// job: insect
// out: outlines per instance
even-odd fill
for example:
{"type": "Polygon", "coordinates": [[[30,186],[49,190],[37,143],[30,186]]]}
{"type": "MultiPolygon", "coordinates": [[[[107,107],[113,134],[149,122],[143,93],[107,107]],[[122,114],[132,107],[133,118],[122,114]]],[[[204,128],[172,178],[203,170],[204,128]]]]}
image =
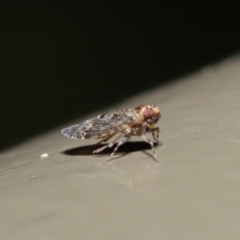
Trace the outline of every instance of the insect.
{"type": "Polygon", "coordinates": [[[113,151],[106,161],[109,161],[113,156],[119,147],[121,145],[127,141],[134,136],[141,136],[143,140],[150,144],[153,153],[152,155],[154,159],[158,162],[157,156],[155,151],[154,144],[154,139],[156,144],[160,145],[159,136],[160,128],[155,126],[161,116],[159,108],[154,105],[141,105],[140,107],[134,108],[125,109],[108,113],[106,114],[102,114],[96,117],[75,125],[62,129],[62,134],[68,137],[76,139],[90,139],[88,138],[102,139],[97,144],[104,142],[106,142],[111,138],[119,133],[119,136],[114,140],[108,144],[92,152],[95,153],[99,153],[105,149],[111,147],[116,144],[116,145],[113,151]],[[146,137],[146,133],[152,132],[153,141],[146,137]],[[121,141],[117,142],[121,137],[126,137],[121,141]]]}

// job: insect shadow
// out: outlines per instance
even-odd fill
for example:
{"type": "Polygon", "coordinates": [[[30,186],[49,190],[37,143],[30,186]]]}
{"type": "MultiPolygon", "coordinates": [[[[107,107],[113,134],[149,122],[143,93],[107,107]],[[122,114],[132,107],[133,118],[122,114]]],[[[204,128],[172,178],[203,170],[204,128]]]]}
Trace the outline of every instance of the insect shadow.
{"type": "MultiPolygon", "coordinates": [[[[94,144],[92,145],[88,145],[80,147],[78,147],[66,150],[62,152],[63,154],[68,155],[74,156],[79,155],[97,155],[95,156],[104,155],[108,155],[112,153],[115,146],[115,145],[110,148],[107,148],[100,152],[101,153],[94,154],[93,151],[98,149],[99,148],[104,146],[108,144],[102,144],[98,145],[94,144]]],[[[129,141],[120,146],[117,151],[118,154],[122,153],[122,157],[123,156],[132,152],[141,151],[143,151],[151,149],[151,146],[147,143],[143,141],[137,141],[133,142],[129,141]]],[[[154,145],[155,147],[160,146],[156,143],[154,143],[154,145]]]]}

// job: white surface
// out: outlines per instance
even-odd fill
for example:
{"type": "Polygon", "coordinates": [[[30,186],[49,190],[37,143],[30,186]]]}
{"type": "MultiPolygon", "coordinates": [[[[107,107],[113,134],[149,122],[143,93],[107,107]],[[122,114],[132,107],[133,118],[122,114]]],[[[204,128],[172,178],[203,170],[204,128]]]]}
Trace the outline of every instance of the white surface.
{"type": "MultiPolygon", "coordinates": [[[[236,57],[212,67],[208,67],[171,85],[144,93],[108,110],[113,110],[145,104],[157,104],[162,109],[162,117],[158,125],[161,127],[160,139],[165,145],[156,149],[162,164],[158,164],[144,152],[134,152],[113,161],[109,164],[105,163],[106,156],[70,156],[60,153],[71,148],[92,144],[96,141],[76,141],[62,136],[59,129],[2,153],[0,159],[0,239],[9,240],[23,240],[104,239],[182,239],[187,240],[228,239],[240,239],[240,58],[236,57]],[[48,153],[49,157],[41,159],[42,153],[48,153]]],[[[99,114],[96,113],[73,122],[76,123],[99,114]]],[[[67,122],[65,126],[72,125],[67,122]]]]}

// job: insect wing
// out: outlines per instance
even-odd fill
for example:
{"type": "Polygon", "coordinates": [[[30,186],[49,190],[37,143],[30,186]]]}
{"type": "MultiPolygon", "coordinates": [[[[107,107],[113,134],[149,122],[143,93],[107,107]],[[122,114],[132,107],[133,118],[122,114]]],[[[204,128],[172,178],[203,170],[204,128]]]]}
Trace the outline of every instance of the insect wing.
{"type": "Polygon", "coordinates": [[[77,139],[98,138],[103,138],[118,132],[123,131],[123,130],[136,124],[136,115],[135,115],[133,110],[129,109],[125,109],[127,110],[122,110],[115,112],[100,115],[97,117],[75,125],[69,127],[62,130],[62,132],[65,136],[77,139]]]}
{"type": "Polygon", "coordinates": [[[81,130],[85,127],[84,126],[91,120],[86,120],[88,121],[85,121],[81,123],[65,128],[61,130],[62,134],[67,137],[78,139],[84,139],[84,131],[81,130]]]}

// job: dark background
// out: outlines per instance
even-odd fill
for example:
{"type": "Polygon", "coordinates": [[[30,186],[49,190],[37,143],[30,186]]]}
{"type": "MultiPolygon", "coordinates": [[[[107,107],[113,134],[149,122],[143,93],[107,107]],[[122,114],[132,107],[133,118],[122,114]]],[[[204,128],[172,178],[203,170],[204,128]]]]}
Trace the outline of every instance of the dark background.
{"type": "Polygon", "coordinates": [[[1,92],[1,140],[0,150],[8,147],[44,131],[70,120],[115,103],[135,94],[170,82],[179,77],[238,52],[240,48],[240,17],[238,1],[194,1],[184,2],[162,1],[156,5],[150,1],[102,1],[84,1],[70,1],[65,3],[42,1],[34,1],[27,5],[20,1],[15,3],[10,1],[1,3],[1,78],[0,82],[1,92]]]}

